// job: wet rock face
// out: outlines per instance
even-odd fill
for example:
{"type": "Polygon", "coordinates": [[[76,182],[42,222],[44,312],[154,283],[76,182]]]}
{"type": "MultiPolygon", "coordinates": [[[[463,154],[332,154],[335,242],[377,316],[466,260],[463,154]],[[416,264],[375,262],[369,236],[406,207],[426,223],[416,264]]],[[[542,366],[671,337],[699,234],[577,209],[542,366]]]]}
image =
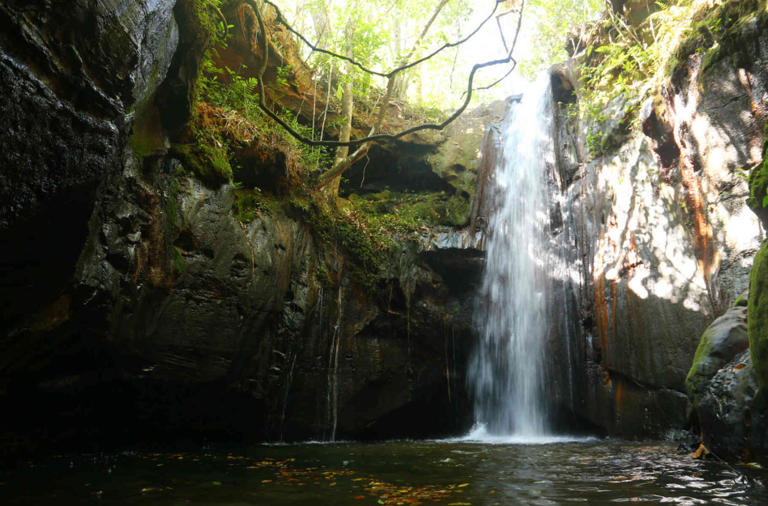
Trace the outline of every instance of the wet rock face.
{"type": "MultiPolygon", "coordinates": [[[[746,204],[749,189],[741,169],[754,167],[760,159],[766,113],[765,39],[764,17],[755,17],[734,36],[733,45],[749,49],[721,51],[711,55],[692,55],[676,74],[671,86],[654,101],[640,105],[642,129],[616,133],[619,145],[589,158],[584,148],[583,127],[565,113],[571,96],[563,91],[567,86],[556,87],[561,96],[555,123],[558,165],[552,176],[554,190],[562,190],[565,196],[553,205],[553,244],[567,270],[555,293],[556,307],[565,308],[566,317],[552,335],[571,335],[567,350],[553,337],[553,357],[570,356],[568,369],[553,363],[553,394],[564,404],[613,433],[632,435],[662,435],[667,429],[686,425],[684,383],[702,333],[715,318],[723,314],[749,286],[749,272],[763,236],[759,223],[746,204]]],[[[571,83],[568,67],[554,69],[558,83],[571,83]]]]}
{"type": "MultiPolygon", "coordinates": [[[[244,225],[232,217],[233,188],[226,184],[212,190],[190,176],[180,161],[166,154],[163,127],[154,124],[155,146],[151,153],[135,153],[130,130],[149,118],[176,129],[182,123],[199,49],[187,24],[189,2],[133,0],[47,3],[44,7],[13,0],[0,6],[0,16],[13,30],[0,34],[0,166],[0,252],[2,316],[0,326],[0,401],[9,415],[0,422],[3,453],[74,443],[94,448],[140,441],[265,440],[288,439],[418,437],[455,433],[469,423],[463,367],[474,334],[471,326],[472,286],[480,277],[481,253],[455,241],[406,243],[394,251],[371,290],[363,289],[342,251],[317,239],[303,221],[275,209],[244,225]],[[462,260],[462,280],[447,284],[454,249],[462,260]]],[[[279,169],[280,153],[266,161],[279,169]]]]}
{"type": "Polygon", "coordinates": [[[36,3],[9,1],[0,6],[0,20],[5,28],[0,36],[0,138],[3,148],[0,158],[0,242],[0,268],[4,274],[0,313],[4,321],[17,321],[60,297],[84,243],[97,187],[121,165],[120,154],[129,111],[150,96],[164,77],[177,43],[177,29],[171,13],[175,1],[136,1],[130,2],[53,2],[36,3]]]}

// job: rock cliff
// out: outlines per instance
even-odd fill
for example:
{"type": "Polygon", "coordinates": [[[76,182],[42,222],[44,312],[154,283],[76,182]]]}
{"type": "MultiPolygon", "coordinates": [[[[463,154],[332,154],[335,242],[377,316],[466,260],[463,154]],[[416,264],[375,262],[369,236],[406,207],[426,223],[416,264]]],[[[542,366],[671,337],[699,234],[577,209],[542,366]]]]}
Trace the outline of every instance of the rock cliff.
{"type": "Polygon", "coordinates": [[[659,436],[688,424],[684,383],[704,329],[734,303],[750,284],[749,273],[764,235],[757,218],[745,203],[749,192],[747,173],[760,162],[768,95],[766,17],[760,9],[731,22],[721,40],[707,51],[682,51],[669,80],[635,108],[620,96],[606,112],[600,126],[603,145],[590,151],[586,137],[590,127],[572,114],[572,105],[584,99],[575,61],[552,69],[554,96],[557,105],[555,134],[558,156],[551,177],[554,198],[551,213],[552,245],[559,250],[564,268],[556,293],[558,313],[552,316],[558,327],[552,330],[552,392],[564,405],[613,434],[659,436]],[[637,111],[636,122],[627,123],[628,111],[637,111]],[[559,360],[568,356],[568,368],[559,360]]]}
{"type": "MultiPolygon", "coordinates": [[[[200,64],[209,34],[200,28],[201,11],[210,7],[195,0],[80,1],[39,4],[11,0],[0,7],[3,29],[0,37],[0,167],[0,265],[2,270],[0,342],[0,399],[5,415],[0,425],[4,453],[76,445],[80,449],[141,442],[166,443],[219,439],[228,441],[408,437],[454,433],[470,422],[462,371],[472,339],[472,291],[481,270],[482,256],[455,227],[422,231],[421,236],[395,240],[374,266],[361,267],[370,251],[357,251],[342,243],[349,224],[320,221],[312,204],[292,202],[278,179],[290,170],[280,147],[250,144],[241,159],[267,160],[253,166],[253,176],[274,203],[236,216],[241,192],[227,179],[207,178],[184,157],[200,64]]],[[[485,120],[480,115],[455,133],[463,139],[477,138],[473,146],[457,148],[442,135],[407,140],[379,154],[387,160],[396,159],[403,171],[403,189],[458,192],[474,170],[485,120]],[[465,162],[427,160],[449,148],[469,150],[465,162]],[[423,189],[405,176],[418,172],[426,182],[423,189]],[[458,184],[444,174],[464,176],[458,184]]],[[[234,40],[221,59],[259,58],[242,40],[234,40]]],[[[300,100],[306,86],[284,100],[300,100]]]]}

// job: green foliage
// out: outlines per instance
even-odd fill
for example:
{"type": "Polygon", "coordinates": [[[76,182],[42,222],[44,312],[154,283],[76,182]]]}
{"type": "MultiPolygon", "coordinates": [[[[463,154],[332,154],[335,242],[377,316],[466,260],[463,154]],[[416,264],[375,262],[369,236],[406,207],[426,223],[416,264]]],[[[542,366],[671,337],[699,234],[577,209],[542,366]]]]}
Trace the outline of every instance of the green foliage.
{"type": "MultiPolygon", "coordinates": [[[[336,248],[348,257],[353,276],[364,286],[371,290],[375,289],[379,273],[396,239],[407,240],[427,231],[433,226],[465,226],[468,220],[469,202],[459,195],[447,195],[443,193],[402,194],[386,191],[361,197],[353,194],[348,201],[341,200],[338,205],[330,204],[325,200],[310,193],[297,191],[282,199],[255,190],[239,189],[235,191],[233,210],[234,217],[244,223],[252,221],[262,213],[273,214],[285,212],[305,223],[317,241],[327,247],[336,248]]],[[[331,279],[318,270],[318,281],[331,279]]]]}
{"type": "Polygon", "coordinates": [[[578,30],[588,22],[594,20],[598,13],[605,8],[605,2],[601,0],[529,0],[526,4],[526,15],[523,23],[530,24],[531,40],[537,41],[532,45],[530,52],[520,60],[520,72],[526,77],[531,80],[552,64],[563,61],[569,57],[566,51],[566,40],[570,35],[578,38],[582,34],[570,34],[574,30],[578,30]]]}
{"type": "Polygon", "coordinates": [[[197,20],[203,31],[210,38],[209,47],[213,48],[225,46],[229,34],[227,33],[234,25],[229,25],[225,26],[217,11],[222,8],[223,0],[192,0],[193,10],[198,19],[197,20]]]}
{"type": "MultiPolygon", "coordinates": [[[[296,168],[301,171],[306,171],[305,176],[323,171],[329,168],[332,162],[332,155],[329,149],[309,146],[295,139],[270,118],[265,115],[258,105],[257,78],[244,76],[226,67],[219,68],[210,59],[203,65],[199,87],[199,100],[217,108],[217,115],[225,120],[221,126],[223,131],[216,144],[227,148],[231,157],[238,147],[256,141],[264,145],[276,147],[285,153],[296,168]]],[[[295,131],[307,137],[313,137],[312,128],[299,123],[297,116],[284,108],[280,113],[295,131]]],[[[288,67],[279,67],[277,80],[278,86],[288,86],[288,67]]],[[[247,73],[247,68],[241,68],[240,72],[247,73]]],[[[235,168],[235,180],[238,173],[235,168]]]]}
{"type": "Polygon", "coordinates": [[[428,226],[442,226],[461,227],[467,224],[469,217],[469,201],[461,196],[456,194],[448,196],[444,192],[436,193],[401,194],[386,190],[380,193],[361,196],[350,195],[350,200],[357,210],[365,216],[368,226],[379,233],[388,235],[397,234],[409,235],[428,226]]]}
{"type": "Polygon", "coordinates": [[[609,147],[610,129],[605,128],[607,119],[621,117],[621,111],[612,110],[612,106],[623,104],[624,109],[623,124],[628,127],[635,120],[639,104],[673,79],[692,55],[701,55],[703,69],[722,56],[718,46],[728,35],[728,30],[736,24],[740,15],[754,11],[756,4],[747,0],[725,0],[713,10],[708,0],[681,0],[670,4],[658,3],[659,10],[650,15],[637,26],[631,26],[620,17],[616,16],[593,23],[584,42],[586,46],[579,72],[583,83],[580,114],[588,126],[587,141],[594,155],[609,147]]]}
{"type": "Polygon", "coordinates": [[[358,214],[348,209],[344,210],[324,202],[309,199],[305,196],[299,196],[293,195],[288,203],[290,210],[306,223],[316,239],[327,246],[338,248],[348,256],[352,274],[367,290],[372,291],[377,287],[378,275],[386,258],[386,254],[390,247],[389,242],[366,226],[359,218],[358,214]]]}
{"type": "MultiPolygon", "coordinates": [[[[441,0],[371,0],[364,2],[353,2],[346,0],[299,0],[294,7],[290,4],[284,6],[284,12],[298,30],[319,46],[340,54],[351,53],[355,59],[370,68],[391,69],[401,64],[401,58],[407,55],[441,0]]],[[[447,50],[426,62],[401,74],[394,98],[441,109],[455,106],[465,85],[470,64],[464,63],[451,81],[456,83],[458,91],[446,94],[446,80],[443,76],[453,76],[457,50],[447,50]]],[[[376,102],[372,95],[386,87],[386,80],[352,68],[347,72],[346,65],[329,56],[302,48],[309,64],[314,68],[316,75],[333,75],[330,95],[341,101],[339,93],[343,82],[352,80],[355,101],[376,102]]],[[[467,33],[468,21],[473,11],[472,2],[451,1],[445,5],[412,56],[411,62],[446,42],[456,40],[467,33]]],[[[490,10],[493,4],[482,6],[490,10]]]]}

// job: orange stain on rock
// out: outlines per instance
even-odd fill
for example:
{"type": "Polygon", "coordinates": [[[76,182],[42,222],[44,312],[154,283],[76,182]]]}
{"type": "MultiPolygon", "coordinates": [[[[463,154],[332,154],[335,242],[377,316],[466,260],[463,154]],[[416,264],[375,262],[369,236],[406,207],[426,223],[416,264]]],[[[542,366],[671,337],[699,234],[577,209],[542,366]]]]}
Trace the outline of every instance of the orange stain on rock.
{"type": "Polygon", "coordinates": [[[680,162],[682,181],[685,192],[685,201],[689,216],[692,222],[694,235],[694,248],[699,267],[708,284],[715,265],[715,252],[712,242],[712,228],[708,221],[706,210],[706,204],[702,195],[699,180],[695,173],[691,160],[686,157],[680,162]]]}

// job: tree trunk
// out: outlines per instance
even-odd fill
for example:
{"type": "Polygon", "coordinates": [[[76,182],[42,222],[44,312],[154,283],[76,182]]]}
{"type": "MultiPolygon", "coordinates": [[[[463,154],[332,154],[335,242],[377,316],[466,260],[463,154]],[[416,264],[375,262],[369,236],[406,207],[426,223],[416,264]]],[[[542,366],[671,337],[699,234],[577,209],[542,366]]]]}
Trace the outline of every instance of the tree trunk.
{"type": "MultiPolygon", "coordinates": [[[[330,199],[338,194],[342,174],[358,160],[367,153],[371,142],[366,142],[350,155],[348,147],[338,147],[332,168],[321,176],[318,185],[319,190],[330,199]]],[[[346,143],[350,140],[353,109],[353,88],[351,80],[352,66],[348,61],[346,66],[347,76],[343,86],[342,107],[342,116],[345,122],[342,126],[339,140],[346,143]]],[[[381,104],[376,122],[369,135],[381,130],[382,123],[392,97],[396,89],[398,79],[405,72],[400,72],[389,77],[385,96],[381,104]]],[[[443,7],[447,4],[448,0],[441,0],[417,39],[408,55],[401,59],[401,65],[408,62],[416,51],[443,7]]],[[[347,42],[345,46],[345,56],[353,58],[351,43],[354,32],[355,15],[350,17],[345,28],[345,35],[347,42]]]]}
{"type": "MultiPolygon", "coordinates": [[[[352,118],[354,110],[353,95],[353,83],[352,64],[347,62],[345,68],[347,74],[343,77],[342,86],[342,109],[341,114],[343,121],[339,135],[339,140],[343,142],[348,142],[351,136],[352,118]]],[[[337,148],[332,169],[329,171],[335,175],[327,184],[323,185],[323,192],[330,198],[336,196],[339,190],[342,172],[338,170],[347,160],[349,153],[349,147],[343,146],[337,148]]],[[[354,25],[355,19],[352,15],[348,20],[345,30],[346,43],[345,44],[345,57],[354,58],[351,41],[354,34],[354,25]]]]}

